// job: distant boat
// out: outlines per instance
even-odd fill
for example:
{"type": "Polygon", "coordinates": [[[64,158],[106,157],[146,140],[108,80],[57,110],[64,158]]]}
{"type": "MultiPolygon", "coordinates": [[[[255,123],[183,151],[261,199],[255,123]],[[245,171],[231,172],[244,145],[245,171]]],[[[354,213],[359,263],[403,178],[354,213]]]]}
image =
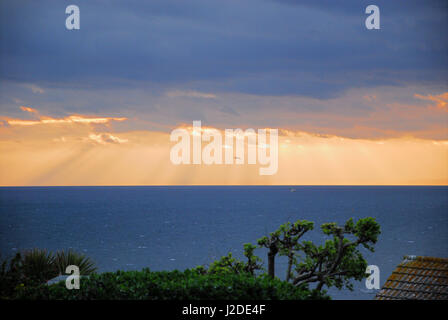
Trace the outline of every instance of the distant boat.
{"type": "Polygon", "coordinates": [[[295,188],[291,188],[290,191],[291,192],[296,192],[296,189],[295,188]]]}

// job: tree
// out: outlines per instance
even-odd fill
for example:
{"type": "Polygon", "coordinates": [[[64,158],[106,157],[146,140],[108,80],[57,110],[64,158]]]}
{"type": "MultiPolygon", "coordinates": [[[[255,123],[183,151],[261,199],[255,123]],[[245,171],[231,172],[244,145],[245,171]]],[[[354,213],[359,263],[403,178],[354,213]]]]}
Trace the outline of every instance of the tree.
{"type": "Polygon", "coordinates": [[[203,274],[242,274],[246,273],[254,276],[256,271],[262,269],[261,259],[252,252],[258,247],[250,243],[246,243],[244,246],[244,255],[248,262],[244,262],[238,259],[234,258],[231,252],[217,260],[212,263],[207,270],[204,266],[199,266],[193,269],[197,272],[203,274]]]}
{"type": "Polygon", "coordinates": [[[308,231],[314,229],[314,223],[306,220],[299,220],[293,224],[288,222],[280,226],[279,229],[271,233],[269,237],[264,237],[258,240],[258,246],[265,247],[268,249],[268,275],[273,278],[275,275],[275,258],[277,253],[288,257],[288,267],[286,277],[286,281],[290,281],[292,265],[296,262],[295,251],[299,250],[298,244],[299,239],[308,231]]]}
{"type": "MultiPolygon", "coordinates": [[[[373,253],[373,246],[377,241],[381,228],[374,218],[368,217],[359,220],[355,223],[351,217],[343,226],[339,226],[335,223],[326,223],[321,225],[321,229],[328,238],[322,245],[317,245],[310,241],[301,241],[302,237],[308,232],[314,229],[314,223],[306,220],[299,220],[294,223],[288,222],[280,226],[277,230],[258,240],[258,248],[267,248],[268,266],[268,276],[273,279],[275,275],[275,260],[277,255],[287,257],[288,261],[286,276],[286,281],[296,286],[305,288],[312,283],[316,283],[316,291],[320,292],[325,284],[328,288],[334,286],[341,290],[344,286],[352,290],[351,280],[361,280],[366,277],[367,262],[359,250],[360,245],[373,253]]],[[[202,274],[249,274],[257,277],[256,271],[262,270],[261,259],[254,254],[256,246],[246,242],[244,246],[244,253],[247,263],[235,258],[231,253],[212,263],[208,269],[202,266],[196,267],[196,271],[202,274]]]]}
{"type": "Polygon", "coordinates": [[[286,277],[286,281],[298,286],[311,283],[317,283],[316,289],[320,291],[324,285],[335,286],[340,289],[344,286],[352,290],[350,279],[361,280],[366,276],[365,271],[367,266],[367,262],[358,248],[361,245],[370,251],[374,251],[373,245],[375,244],[380,233],[380,227],[373,217],[361,219],[355,224],[353,219],[349,219],[342,228],[335,223],[326,223],[321,226],[323,233],[333,238],[325,241],[323,245],[317,245],[310,241],[299,241],[306,233],[314,228],[314,223],[306,220],[299,220],[293,224],[289,222],[280,226],[278,230],[258,240],[258,246],[268,248],[268,273],[269,277],[275,277],[275,258],[277,254],[289,257],[286,277]],[[303,257],[299,262],[298,257],[303,257]],[[291,269],[295,266],[294,273],[291,269]]]}

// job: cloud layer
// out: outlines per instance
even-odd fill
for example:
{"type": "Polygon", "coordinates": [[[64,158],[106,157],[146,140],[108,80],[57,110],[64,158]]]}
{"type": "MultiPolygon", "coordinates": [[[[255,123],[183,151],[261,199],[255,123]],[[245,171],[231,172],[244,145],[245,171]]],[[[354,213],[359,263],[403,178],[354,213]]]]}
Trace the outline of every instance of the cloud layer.
{"type": "Polygon", "coordinates": [[[65,9],[72,1],[0,1],[0,185],[167,184],[448,184],[448,138],[448,2],[441,0],[376,0],[381,12],[381,30],[367,30],[364,25],[366,7],[371,1],[220,0],[158,1],[77,1],[81,14],[81,30],[71,31],[65,29],[65,9]],[[173,167],[169,161],[169,133],[178,126],[190,126],[193,120],[201,120],[204,125],[222,130],[226,128],[278,128],[281,135],[279,174],[274,177],[260,178],[251,166],[224,168],[173,167]]]}
{"type": "MultiPolygon", "coordinates": [[[[279,140],[279,151],[278,172],[271,176],[259,176],[259,164],[225,165],[174,165],[170,160],[170,150],[176,142],[170,142],[169,133],[157,131],[134,131],[115,133],[102,130],[114,128],[98,128],[95,124],[86,122],[76,123],[64,122],[57,124],[0,127],[0,186],[27,185],[236,185],[242,184],[247,185],[373,185],[419,185],[423,184],[438,185],[448,183],[448,140],[439,141],[410,138],[392,138],[381,140],[359,139],[349,139],[337,136],[311,134],[304,132],[282,130],[279,140]]],[[[186,128],[192,124],[183,124],[186,128]]],[[[203,148],[208,144],[203,141],[203,148]]]]}
{"type": "Polygon", "coordinates": [[[113,87],[119,85],[131,85],[176,86],[188,83],[191,90],[210,92],[236,92],[265,95],[303,95],[318,98],[333,97],[349,88],[428,83],[445,85],[448,71],[446,32],[448,28],[446,1],[376,1],[382,12],[382,28],[371,32],[364,27],[366,1],[270,1],[266,0],[228,1],[195,0],[187,1],[108,1],[107,6],[100,2],[78,1],[82,21],[80,30],[71,32],[65,29],[65,8],[70,1],[28,1],[2,1],[0,9],[0,67],[2,79],[34,82],[33,91],[43,93],[40,83],[46,82],[61,86],[113,87]]]}

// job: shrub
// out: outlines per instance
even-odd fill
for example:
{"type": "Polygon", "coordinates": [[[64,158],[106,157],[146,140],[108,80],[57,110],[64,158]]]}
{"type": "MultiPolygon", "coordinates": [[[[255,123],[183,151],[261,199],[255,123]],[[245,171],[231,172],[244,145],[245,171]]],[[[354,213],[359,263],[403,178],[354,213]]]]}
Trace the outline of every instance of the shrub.
{"type": "Polygon", "coordinates": [[[281,299],[285,300],[290,299],[299,300],[308,299],[329,298],[324,294],[311,291],[306,286],[298,287],[275,278],[273,279],[265,275],[256,277],[248,273],[240,274],[202,274],[194,270],[151,272],[148,268],[141,271],[122,271],[94,274],[81,280],[79,290],[67,290],[64,281],[51,285],[42,285],[35,287],[25,287],[19,290],[18,298],[25,299],[54,300],[173,300],[273,300],[281,299]]]}
{"type": "Polygon", "coordinates": [[[47,281],[59,275],[54,263],[55,259],[52,253],[48,252],[44,248],[44,250],[35,248],[24,252],[22,262],[22,270],[23,274],[26,279],[25,282],[29,283],[31,282],[42,283],[47,281]]]}
{"type": "Polygon", "coordinates": [[[61,274],[65,274],[66,267],[69,265],[75,265],[79,267],[81,275],[89,275],[96,271],[94,264],[89,258],[82,254],[79,254],[70,250],[67,252],[59,251],[54,254],[41,249],[33,249],[16,254],[12,259],[3,261],[0,265],[0,298],[4,299],[10,298],[15,296],[18,289],[38,286],[45,283],[61,274]]]}
{"type": "Polygon", "coordinates": [[[22,270],[22,258],[20,253],[18,253],[8,262],[8,260],[4,260],[0,266],[0,298],[4,299],[12,296],[18,285],[23,282],[23,278],[24,278],[22,270]]]}

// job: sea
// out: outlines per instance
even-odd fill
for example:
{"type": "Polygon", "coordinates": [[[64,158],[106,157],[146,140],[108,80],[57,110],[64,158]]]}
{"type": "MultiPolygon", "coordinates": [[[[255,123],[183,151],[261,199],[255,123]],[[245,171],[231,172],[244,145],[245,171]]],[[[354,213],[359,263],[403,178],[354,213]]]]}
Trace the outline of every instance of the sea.
{"type": "MultiPolygon", "coordinates": [[[[9,257],[21,250],[36,248],[45,248],[52,251],[71,248],[88,256],[96,263],[99,272],[148,268],[152,270],[182,270],[200,265],[206,265],[231,251],[235,257],[243,258],[243,243],[255,243],[261,237],[268,234],[287,221],[293,222],[299,219],[314,221],[317,227],[303,238],[319,244],[326,239],[318,226],[327,222],[336,222],[342,224],[349,218],[373,217],[381,226],[381,234],[373,253],[361,249],[369,264],[379,266],[381,286],[405,255],[448,257],[448,187],[444,186],[119,186],[95,187],[0,187],[0,251],[2,258],[9,257]]],[[[354,281],[354,291],[331,289],[327,291],[333,299],[373,299],[378,290],[366,288],[365,281],[354,281]]],[[[286,259],[278,258],[277,277],[284,278],[286,270],[286,259]]],[[[262,258],[267,269],[266,249],[257,249],[255,253],[262,258]]]]}

